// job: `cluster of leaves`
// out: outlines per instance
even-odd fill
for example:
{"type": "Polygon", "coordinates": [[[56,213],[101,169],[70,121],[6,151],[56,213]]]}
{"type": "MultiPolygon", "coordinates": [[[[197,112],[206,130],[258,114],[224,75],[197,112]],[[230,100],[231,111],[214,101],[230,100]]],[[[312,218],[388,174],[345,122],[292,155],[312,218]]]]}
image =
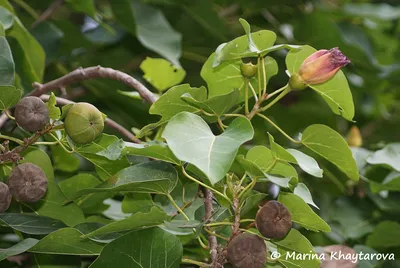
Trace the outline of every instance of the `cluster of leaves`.
{"type": "MultiPolygon", "coordinates": [[[[398,53],[395,42],[386,35],[389,30],[398,32],[399,9],[385,5],[359,4],[320,8],[311,13],[306,4],[287,6],[281,11],[282,0],[263,11],[269,21],[275,21],[274,28],[279,36],[267,30],[252,31],[246,20],[240,20],[245,35],[230,40],[240,31],[220,18],[237,20],[239,14],[218,16],[212,7],[228,5],[222,0],[210,5],[206,0],[181,3],[177,1],[97,1],[66,1],[52,21],[45,21],[28,30],[30,24],[39,17],[35,10],[45,10],[52,1],[12,1],[16,9],[6,0],[0,0],[0,74],[0,110],[8,110],[15,106],[33,82],[42,82],[45,77],[55,78],[80,65],[101,64],[131,72],[140,65],[144,79],[161,97],[150,107],[142,104],[139,95],[112,81],[94,81],[81,83],[88,92],[83,98],[130,127],[145,142],[140,144],[126,142],[114,135],[102,134],[93,142],[83,145],[75,144],[61,128],[53,133],[42,135],[37,143],[24,151],[22,163],[33,163],[44,171],[48,180],[48,192],[38,203],[30,204],[13,201],[9,210],[1,215],[0,266],[14,267],[16,262],[29,262],[34,267],[106,267],[118,264],[122,267],[165,267],[206,266],[210,257],[208,233],[215,235],[221,248],[225,248],[238,231],[261,235],[253,225],[259,206],[267,200],[276,199],[288,208],[294,226],[284,238],[274,239],[264,238],[268,257],[277,252],[284,256],[288,252],[305,253],[318,252],[317,245],[346,244],[358,252],[397,252],[400,247],[398,192],[400,188],[400,147],[397,142],[367,149],[352,141],[360,138],[358,133],[350,135],[347,141],[336,130],[339,121],[344,126],[353,124],[355,111],[351,92],[345,75],[340,71],[328,82],[288,96],[290,109],[275,103],[272,97],[279,98],[289,93],[285,87],[277,89],[288,82],[288,75],[296,73],[304,59],[316,51],[313,47],[289,45],[297,40],[323,49],[339,45],[358,68],[351,68],[347,76],[352,86],[359,91],[355,94],[361,125],[376,117],[373,128],[387,126],[388,122],[380,119],[382,107],[395,113],[396,93],[376,91],[371,95],[367,88],[383,89],[398,78],[396,63],[392,61],[398,53]],[[252,60],[258,67],[257,74],[251,78],[241,75],[242,60],[252,60]],[[207,218],[202,189],[210,189],[214,195],[212,218],[207,218]],[[260,114],[251,114],[251,108],[267,95],[260,114]],[[375,102],[368,111],[365,103],[360,101],[366,95],[375,102]],[[376,53],[372,45],[382,49],[391,49],[392,55],[376,53]],[[363,20],[362,25],[347,19],[355,16],[363,20]],[[326,13],[333,11],[335,20],[327,19],[326,13]],[[156,53],[164,59],[146,57],[151,53],[156,53]],[[287,23],[280,25],[271,12],[287,23]],[[386,80],[375,79],[380,72],[386,80]],[[287,30],[288,23],[294,26],[294,31],[287,30]],[[191,84],[180,84],[184,79],[191,84]]],[[[287,259],[283,257],[267,263],[266,267],[320,267],[318,259],[287,259]]],[[[258,25],[263,25],[253,13],[263,9],[266,1],[237,1],[233,4],[251,12],[243,13],[258,25]]],[[[50,118],[62,125],[62,116],[53,95],[48,103],[50,118]]],[[[20,128],[12,133],[13,123],[2,129],[2,133],[10,132],[10,142],[30,136],[20,128]]],[[[367,138],[367,144],[393,137],[392,131],[367,138]]],[[[12,163],[1,164],[1,180],[6,181],[12,169],[12,163]]],[[[358,267],[384,266],[386,262],[374,260],[359,261],[358,267]]],[[[68,89],[67,97],[81,96],[82,88],[68,89]]]]}

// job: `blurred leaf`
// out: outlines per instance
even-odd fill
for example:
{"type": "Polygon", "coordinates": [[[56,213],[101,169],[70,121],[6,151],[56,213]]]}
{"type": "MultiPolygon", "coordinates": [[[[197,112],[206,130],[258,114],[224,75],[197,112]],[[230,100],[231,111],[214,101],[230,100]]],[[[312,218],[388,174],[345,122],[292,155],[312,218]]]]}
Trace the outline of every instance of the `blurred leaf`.
{"type": "Polygon", "coordinates": [[[396,172],[392,172],[387,176],[386,176],[382,183],[378,183],[373,181],[369,181],[371,189],[372,192],[375,193],[386,190],[391,191],[395,191],[400,192],[400,173],[396,172]]]}
{"type": "Polygon", "coordinates": [[[320,231],[326,232],[330,232],[331,230],[328,224],[323,220],[308,206],[306,202],[304,202],[302,198],[294,194],[282,192],[281,191],[277,200],[286,206],[290,213],[292,218],[292,221],[309,230],[317,232],[320,231]]]}
{"type": "Polygon", "coordinates": [[[0,110],[5,110],[10,108],[16,105],[19,101],[22,95],[22,90],[18,89],[13,86],[0,86],[0,110]]]}
{"type": "Polygon", "coordinates": [[[400,246],[400,224],[396,222],[392,221],[382,221],[377,225],[372,234],[368,236],[367,241],[367,246],[374,248],[380,249],[396,247],[400,246]]]}
{"type": "Polygon", "coordinates": [[[400,8],[389,5],[385,3],[378,4],[368,3],[348,3],[344,5],[343,10],[346,13],[353,16],[359,16],[364,17],[375,18],[383,20],[392,20],[400,18],[400,8]]]}
{"type": "Polygon", "coordinates": [[[302,144],[323,157],[329,161],[334,164],[342,171],[351,179],[357,181],[359,178],[358,170],[350,149],[345,141],[342,136],[327,126],[323,125],[316,124],[308,127],[304,130],[301,140],[302,144]]]}
{"type": "MultiPolygon", "coordinates": [[[[340,69],[333,78],[326,82],[322,84],[310,85],[310,87],[323,97],[334,113],[342,116],[346,119],[350,121],[354,118],[354,107],[352,95],[346,78],[342,71],[340,69]]],[[[312,54],[317,51],[313,48],[309,46],[303,46],[301,50],[291,50],[288,54],[286,58],[286,64],[288,71],[292,74],[297,73],[305,59],[312,54]]]]}
{"type": "Polygon", "coordinates": [[[32,238],[28,238],[23,240],[9,248],[5,249],[0,249],[0,262],[8,257],[17,255],[22,253],[26,251],[36,244],[39,241],[36,239],[32,238]]]}
{"type": "Polygon", "coordinates": [[[1,36],[0,37],[0,55],[1,59],[0,64],[0,86],[13,85],[14,81],[14,74],[15,68],[13,59],[10,47],[5,37],[1,36]]]}
{"type": "Polygon", "coordinates": [[[387,165],[396,170],[400,172],[400,143],[392,143],[387,145],[382,149],[377,151],[371,155],[367,158],[367,162],[370,164],[378,164],[387,165]]]}
{"type": "Polygon", "coordinates": [[[175,66],[169,62],[163,59],[156,59],[148,57],[141,63],[140,67],[144,74],[143,78],[153,86],[159,91],[163,91],[169,88],[182,82],[186,75],[186,73],[184,69],[175,66]]]}
{"type": "Polygon", "coordinates": [[[61,228],[67,227],[64,223],[58,220],[51,218],[43,216],[27,214],[13,213],[2,213],[0,216],[0,220],[6,225],[10,227],[23,233],[30,234],[41,235],[48,234],[61,228]]]}
{"type": "Polygon", "coordinates": [[[99,257],[90,265],[90,268],[100,268],[114,266],[116,257],[118,260],[118,265],[122,267],[127,267],[138,268],[142,267],[167,268],[178,268],[180,264],[183,250],[179,239],[175,236],[158,228],[153,228],[149,229],[131,232],[113,241],[106,246],[99,257]]]}
{"type": "Polygon", "coordinates": [[[82,12],[94,18],[96,17],[96,10],[94,2],[94,0],[66,0],[66,1],[72,8],[73,9],[78,12],[82,12]]]}
{"type": "Polygon", "coordinates": [[[93,231],[85,235],[85,237],[89,237],[102,235],[117,232],[148,228],[156,226],[162,223],[166,220],[169,220],[169,216],[163,211],[160,208],[153,206],[149,212],[138,212],[122,220],[116,221],[93,231]]]}
{"type": "Polygon", "coordinates": [[[78,255],[86,256],[99,255],[102,249],[101,245],[88,239],[84,240],[79,237],[83,234],[81,232],[73,228],[64,228],[56,231],[50,234],[43,238],[34,246],[28,251],[36,253],[55,254],[78,255]]]}
{"type": "Polygon", "coordinates": [[[81,267],[81,260],[79,256],[65,256],[59,255],[39,254],[34,254],[34,258],[33,256],[34,262],[31,267],[32,268],[77,268],[81,267]]]}
{"type": "Polygon", "coordinates": [[[233,121],[225,132],[218,136],[215,136],[205,121],[199,116],[186,112],[182,112],[171,119],[168,123],[162,135],[166,140],[171,150],[181,161],[185,161],[194,165],[198,168],[208,177],[212,184],[214,184],[221,180],[229,169],[233,162],[240,145],[253,138],[254,132],[250,122],[244,118],[237,118],[233,121]]]}
{"type": "Polygon", "coordinates": [[[52,61],[56,60],[61,50],[61,44],[62,44],[61,40],[65,37],[64,32],[59,29],[55,24],[45,21],[39,24],[31,30],[33,35],[41,45],[45,51],[46,57],[46,62],[48,63],[52,61]]]}
{"type": "Polygon", "coordinates": [[[7,9],[3,7],[0,6],[0,25],[1,23],[5,31],[12,27],[14,21],[14,17],[12,13],[7,9]]]}

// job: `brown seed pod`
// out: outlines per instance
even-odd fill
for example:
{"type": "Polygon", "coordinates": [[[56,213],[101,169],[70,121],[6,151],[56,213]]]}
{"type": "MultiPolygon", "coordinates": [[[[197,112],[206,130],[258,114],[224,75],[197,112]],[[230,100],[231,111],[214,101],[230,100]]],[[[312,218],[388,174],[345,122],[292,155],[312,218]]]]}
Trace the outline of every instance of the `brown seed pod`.
{"type": "Polygon", "coordinates": [[[291,215],[287,208],[284,205],[277,201],[272,200],[268,202],[262,207],[258,210],[256,217],[256,227],[264,237],[274,239],[283,239],[290,230],[292,226],[292,222],[291,215]]]}
{"type": "Polygon", "coordinates": [[[8,179],[8,183],[10,191],[17,201],[26,202],[36,202],[42,198],[45,194],[47,190],[47,185],[48,181],[44,172],[40,167],[34,164],[30,163],[24,163],[14,168],[10,175],[8,179]]]}
{"type": "Polygon", "coordinates": [[[263,239],[256,235],[245,233],[243,233],[236,236],[229,242],[227,250],[227,258],[230,264],[235,268],[248,268],[250,267],[255,268],[264,268],[267,256],[267,248],[263,239]]]}
{"type": "Polygon", "coordinates": [[[8,209],[11,203],[12,196],[10,192],[9,188],[5,183],[1,182],[0,183],[0,213],[2,213],[8,209]]]}
{"type": "Polygon", "coordinates": [[[17,124],[26,130],[31,132],[35,132],[43,129],[49,121],[49,113],[48,109],[46,105],[40,98],[32,96],[28,96],[21,99],[16,106],[14,114],[17,124]]]}
{"type": "Polygon", "coordinates": [[[65,130],[67,134],[75,143],[84,144],[89,143],[96,139],[102,132],[104,128],[104,120],[101,112],[94,106],[88,103],[75,103],[69,110],[66,116],[64,123],[65,130]]]}

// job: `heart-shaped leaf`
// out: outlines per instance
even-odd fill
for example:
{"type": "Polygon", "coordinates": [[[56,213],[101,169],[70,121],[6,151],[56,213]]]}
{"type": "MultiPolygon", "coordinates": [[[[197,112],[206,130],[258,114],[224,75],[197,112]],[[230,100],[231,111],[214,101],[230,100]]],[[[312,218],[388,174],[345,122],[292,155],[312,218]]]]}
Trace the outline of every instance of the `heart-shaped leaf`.
{"type": "Polygon", "coordinates": [[[182,112],[171,119],[168,123],[162,135],[166,140],[170,148],[178,159],[191,163],[203,172],[208,177],[212,184],[216,183],[224,177],[231,166],[233,161],[240,146],[245,142],[253,139],[254,131],[250,122],[245,118],[239,117],[232,121],[227,130],[219,136],[215,136],[205,121],[199,116],[186,112],[182,112]]]}
{"type": "Polygon", "coordinates": [[[350,149],[348,145],[342,136],[338,133],[332,129],[324,125],[316,124],[308,127],[304,130],[301,140],[302,144],[323,157],[337,166],[341,170],[351,179],[357,181],[359,177],[357,166],[350,149]]]}
{"type": "MultiPolygon", "coordinates": [[[[354,118],[354,107],[352,95],[346,78],[342,71],[340,69],[337,74],[333,78],[328,81],[324,83],[310,86],[311,88],[323,97],[334,113],[342,116],[346,119],[350,121],[354,118]]],[[[299,50],[291,50],[288,54],[286,58],[286,62],[287,70],[292,74],[296,73],[305,59],[316,51],[315,49],[309,46],[304,46],[299,50]]]]}

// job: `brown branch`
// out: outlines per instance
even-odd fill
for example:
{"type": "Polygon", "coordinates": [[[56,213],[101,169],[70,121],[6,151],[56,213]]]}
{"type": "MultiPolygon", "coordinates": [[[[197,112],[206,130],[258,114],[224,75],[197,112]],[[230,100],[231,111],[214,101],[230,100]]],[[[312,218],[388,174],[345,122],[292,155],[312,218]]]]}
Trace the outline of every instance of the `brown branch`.
{"type": "MultiPolygon", "coordinates": [[[[136,143],[141,143],[141,141],[134,135],[128,130],[113,120],[109,118],[106,118],[105,123],[107,125],[112,128],[113,128],[119,132],[124,136],[130,140],[136,143]]],[[[56,100],[57,104],[62,105],[73,104],[74,102],[64,98],[56,97],[56,100]]],[[[50,96],[48,95],[41,95],[40,98],[45,101],[49,101],[48,100],[50,96]]]]}
{"type": "MultiPolygon", "coordinates": [[[[222,268],[224,263],[225,263],[225,258],[221,251],[218,247],[218,243],[215,235],[212,235],[212,231],[210,230],[208,237],[210,251],[211,265],[212,268],[222,268]]],[[[213,196],[212,192],[208,189],[204,187],[201,187],[204,197],[205,211],[205,215],[204,220],[207,224],[207,222],[212,221],[213,207],[213,196]]]]}
{"type": "Polygon", "coordinates": [[[96,67],[79,68],[59,78],[43,84],[36,82],[32,85],[35,89],[27,95],[34,96],[40,96],[52,90],[61,88],[73,83],[80,81],[98,78],[107,78],[119,81],[123,83],[129,87],[134,89],[138,92],[140,96],[151,104],[157,100],[157,96],[155,95],[141,83],[137,80],[131,76],[125,73],[111,68],[107,68],[99,66],[94,66],[96,67]]]}
{"type": "Polygon", "coordinates": [[[37,19],[31,26],[31,28],[33,28],[37,26],[37,25],[51,17],[54,12],[64,3],[64,0],[55,0],[37,19]]]}

